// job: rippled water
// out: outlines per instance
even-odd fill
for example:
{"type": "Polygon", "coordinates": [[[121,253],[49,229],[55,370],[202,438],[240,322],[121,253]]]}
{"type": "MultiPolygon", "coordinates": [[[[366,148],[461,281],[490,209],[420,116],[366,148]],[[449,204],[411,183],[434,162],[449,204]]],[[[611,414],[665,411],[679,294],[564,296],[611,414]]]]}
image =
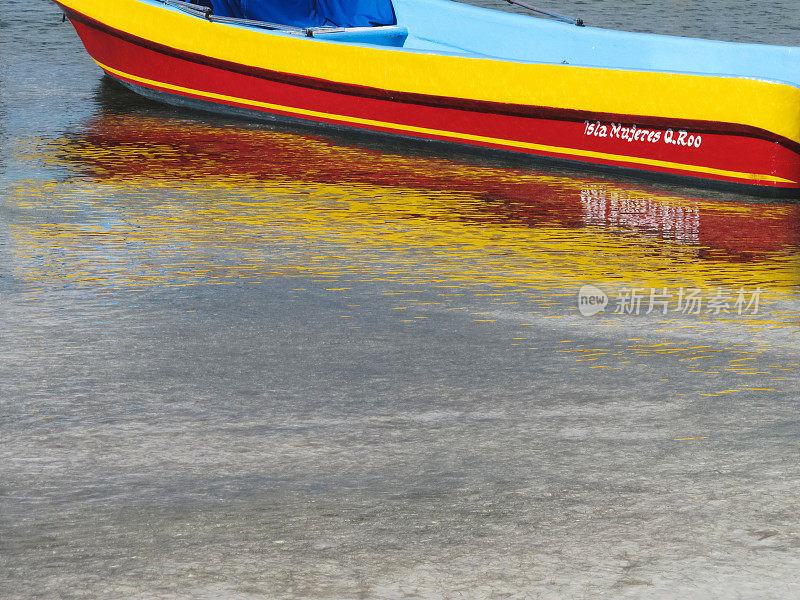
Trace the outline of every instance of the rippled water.
{"type": "MultiPolygon", "coordinates": [[[[800,204],[541,164],[524,159],[186,113],[142,100],[101,77],[53,3],[11,1],[0,20],[0,594],[4,598],[792,598],[800,595],[798,383],[800,306],[800,204]],[[609,297],[605,312],[587,317],[578,312],[577,293],[591,284],[609,297]],[[692,290],[704,302],[699,310],[680,310],[692,290]]],[[[545,7],[582,17],[591,25],[769,43],[800,44],[795,2],[614,2],[572,2],[545,7]]]]}

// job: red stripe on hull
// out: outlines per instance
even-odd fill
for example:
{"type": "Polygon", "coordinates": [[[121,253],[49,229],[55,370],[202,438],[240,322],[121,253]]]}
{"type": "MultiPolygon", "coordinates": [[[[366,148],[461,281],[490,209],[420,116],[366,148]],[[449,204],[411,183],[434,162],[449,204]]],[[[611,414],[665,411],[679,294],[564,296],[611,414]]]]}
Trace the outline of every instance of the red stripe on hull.
{"type": "Polygon", "coordinates": [[[95,60],[114,69],[151,82],[144,82],[116,73],[109,74],[137,85],[172,94],[253,110],[359,128],[448,141],[578,161],[745,184],[798,189],[800,184],[800,154],[776,142],[734,133],[702,133],[664,128],[633,127],[629,117],[620,116],[621,121],[589,123],[495,113],[393,101],[382,98],[358,96],[268,79],[196,62],[134,43],[77,19],[72,21],[87,50],[95,60]],[[788,181],[755,180],[747,177],[694,170],[693,166],[709,169],[774,176],[788,181]],[[329,113],[330,117],[313,117],[296,113],[292,109],[329,113]],[[288,110],[271,109],[255,106],[247,101],[282,105],[288,110]],[[386,125],[355,124],[347,118],[381,121],[386,125]],[[549,149],[517,147],[514,142],[553,147],[549,149]],[[239,100],[209,98],[204,93],[232,96],[239,100]],[[409,131],[405,127],[437,130],[443,133],[409,131]],[[581,155],[586,152],[617,156],[600,157],[581,155]],[[667,166],[649,164],[645,161],[675,163],[667,166]],[[461,136],[479,136],[493,140],[469,139],[461,136]],[[174,90],[170,85],[197,91],[174,90]]]}

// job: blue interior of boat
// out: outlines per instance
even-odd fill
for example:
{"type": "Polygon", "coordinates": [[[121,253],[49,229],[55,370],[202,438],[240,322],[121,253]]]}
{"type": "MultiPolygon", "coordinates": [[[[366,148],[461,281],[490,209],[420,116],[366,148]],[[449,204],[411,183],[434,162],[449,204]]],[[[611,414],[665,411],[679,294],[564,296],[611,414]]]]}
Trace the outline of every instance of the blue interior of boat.
{"type": "Polygon", "coordinates": [[[372,27],[382,25],[392,25],[396,23],[391,0],[199,0],[198,4],[213,7],[213,15],[268,22],[299,27],[372,27]]]}

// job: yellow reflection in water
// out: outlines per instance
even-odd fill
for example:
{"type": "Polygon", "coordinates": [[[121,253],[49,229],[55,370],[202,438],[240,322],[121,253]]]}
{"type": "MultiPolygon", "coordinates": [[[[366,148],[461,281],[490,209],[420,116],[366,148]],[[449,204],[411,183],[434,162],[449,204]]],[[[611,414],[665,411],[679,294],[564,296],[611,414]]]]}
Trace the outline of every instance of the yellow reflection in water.
{"type": "Polygon", "coordinates": [[[31,181],[16,188],[11,202],[33,215],[15,228],[19,277],[41,280],[66,280],[118,285],[179,285],[261,280],[272,276],[313,276],[345,281],[381,281],[415,285],[492,286],[554,299],[574,293],[582,283],[648,288],[762,289],[773,298],[793,299],[799,282],[798,223],[798,204],[716,200],[670,194],[601,180],[544,174],[518,168],[476,166],[449,159],[395,155],[305,135],[132,116],[103,115],[75,137],[49,145],[43,159],[71,174],[68,181],[31,181]]]}

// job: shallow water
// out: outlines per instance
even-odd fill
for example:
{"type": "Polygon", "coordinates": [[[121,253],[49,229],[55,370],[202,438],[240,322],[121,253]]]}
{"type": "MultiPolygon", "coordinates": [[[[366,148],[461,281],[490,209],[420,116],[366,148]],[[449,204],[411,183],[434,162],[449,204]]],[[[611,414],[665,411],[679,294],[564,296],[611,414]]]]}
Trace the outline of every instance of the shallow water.
{"type": "MultiPolygon", "coordinates": [[[[800,595],[799,424],[800,204],[443,148],[187,113],[141,100],[102,77],[53,3],[12,1],[0,21],[0,592],[2,598],[791,598],[800,595]],[[576,294],[591,284],[609,297],[605,312],[583,317],[576,294]],[[688,304],[691,289],[703,305],[688,304]]],[[[794,2],[614,2],[543,6],[582,17],[591,25],[770,43],[799,43],[794,2]]]]}

